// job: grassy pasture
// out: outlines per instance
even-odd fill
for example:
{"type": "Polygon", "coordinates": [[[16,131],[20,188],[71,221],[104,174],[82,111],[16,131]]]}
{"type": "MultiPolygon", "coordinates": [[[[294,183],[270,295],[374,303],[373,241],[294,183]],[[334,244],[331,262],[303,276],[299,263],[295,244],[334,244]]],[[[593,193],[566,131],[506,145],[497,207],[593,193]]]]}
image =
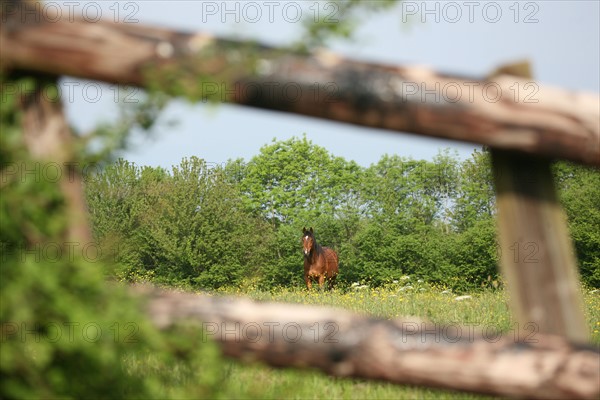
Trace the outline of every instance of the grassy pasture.
{"type": "MultiPolygon", "coordinates": [[[[221,289],[218,294],[246,296],[259,300],[324,305],[339,307],[384,318],[393,318],[401,316],[418,316],[439,324],[467,324],[489,329],[495,333],[503,332],[511,335],[516,326],[509,313],[508,298],[505,290],[488,290],[472,294],[470,298],[462,299],[443,288],[434,287],[421,282],[411,282],[407,280],[383,288],[337,289],[330,292],[315,290],[309,292],[304,289],[277,288],[269,292],[261,291],[251,285],[241,289],[221,289]]],[[[217,370],[210,371],[215,377],[212,384],[220,398],[315,399],[325,398],[346,399],[385,399],[389,398],[410,399],[484,399],[489,397],[395,385],[387,383],[330,377],[314,370],[273,369],[257,363],[246,364],[229,360],[219,360],[217,370]]],[[[584,297],[591,338],[593,342],[600,345],[600,296],[586,289],[584,297]]]]}

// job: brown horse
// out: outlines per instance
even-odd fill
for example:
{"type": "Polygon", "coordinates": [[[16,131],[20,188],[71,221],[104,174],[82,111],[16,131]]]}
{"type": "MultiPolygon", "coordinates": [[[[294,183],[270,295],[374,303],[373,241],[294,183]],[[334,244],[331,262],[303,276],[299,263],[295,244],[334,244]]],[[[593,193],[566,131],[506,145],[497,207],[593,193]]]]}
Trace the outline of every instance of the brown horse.
{"type": "Polygon", "coordinates": [[[327,247],[320,246],[316,241],[314,236],[314,232],[312,226],[308,231],[304,226],[303,231],[303,239],[302,237],[304,260],[304,277],[307,289],[311,289],[313,278],[318,278],[319,285],[322,289],[326,278],[331,290],[334,286],[336,277],[339,271],[338,264],[338,256],[335,251],[327,247]]]}

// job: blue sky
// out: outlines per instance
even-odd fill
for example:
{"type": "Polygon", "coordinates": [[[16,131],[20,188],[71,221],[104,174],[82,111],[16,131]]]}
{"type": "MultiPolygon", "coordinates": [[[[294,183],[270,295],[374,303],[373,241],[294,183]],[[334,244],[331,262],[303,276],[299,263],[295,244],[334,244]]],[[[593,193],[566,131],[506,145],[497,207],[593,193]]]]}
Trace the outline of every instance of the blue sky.
{"type": "MultiPolygon", "coordinates": [[[[484,76],[499,65],[526,58],[531,61],[535,78],[541,83],[576,90],[600,93],[600,6],[598,1],[550,1],[518,2],[514,1],[470,2],[407,1],[392,10],[367,18],[357,31],[357,39],[354,43],[334,42],[331,49],[349,58],[395,64],[426,65],[443,72],[476,77],[484,76]]],[[[338,156],[354,160],[364,167],[374,163],[384,154],[396,154],[417,159],[430,159],[442,148],[449,147],[456,150],[461,158],[467,158],[478,145],[453,142],[354,126],[298,116],[229,105],[212,106],[175,101],[164,111],[163,120],[177,120],[178,124],[172,127],[160,125],[152,138],[135,135],[134,146],[122,156],[140,165],[168,167],[193,154],[215,164],[240,157],[249,159],[274,138],[281,140],[306,133],[307,138],[338,156]]],[[[255,39],[272,44],[285,44],[299,37],[300,24],[295,21],[298,9],[303,13],[336,13],[330,2],[304,1],[273,1],[269,2],[211,1],[80,2],[81,8],[74,11],[93,19],[97,7],[104,17],[126,22],[157,25],[185,31],[203,31],[223,36],[255,39]]],[[[89,131],[96,123],[115,119],[119,105],[113,102],[115,87],[101,86],[99,94],[95,83],[87,94],[82,92],[85,82],[67,78],[74,90],[65,102],[70,122],[80,130],[89,131]]]]}

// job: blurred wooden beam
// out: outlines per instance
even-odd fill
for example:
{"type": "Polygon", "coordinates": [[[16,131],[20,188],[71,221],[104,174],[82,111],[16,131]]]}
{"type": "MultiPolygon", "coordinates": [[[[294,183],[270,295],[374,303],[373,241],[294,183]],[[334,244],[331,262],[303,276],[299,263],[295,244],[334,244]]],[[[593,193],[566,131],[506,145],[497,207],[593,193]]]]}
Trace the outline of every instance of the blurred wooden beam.
{"type": "MultiPolygon", "coordinates": [[[[574,342],[585,343],[589,341],[587,326],[584,313],[583,300],[579,285],[579,275],[575,252],[568,230],[566,216],[558,201],[551,171],[551,161],[544,157],[497,149],[491,149],[498,212],[499,241],[502,252],[500,266],[506,280],[511,300],[511,308],[520,329],[534,328],[541,333],[561,335],[574,342]]],[[[521,75],[525,78],[531,78],[531,70],[527,64],[507,65],[501,71],[521,75]]]]}
{"type": "Polygon", "coordinates": [[[573,246],[567,226],[566,216],[559,203],[555,191],[549,161],[512,152],[493,150],[492,155],[498,211],[499,242],[502,253],[500,264],[510,296],[511,309],[520,328],[534,327],[541,333],[561,335],[575,342],[585,343],[589,341],[588,330],[584,313],[583,301],[579,285],[579,274],[573,246]]]}
{"type": "Polygon", "coordinates": [[[567,159],[590,165],[600,166],[600,100],[598,94],[589,94],[544,86],[532,80],[506,75],[475,79],[441,74],[424,67],[393,66],[353,61],[325,51],[307,55],[248,42],[220,39],[203,33],[186,33],[135,24],[116,24],[108,21],[90,22],[55,18],[49,10],[42,15],[23,11],[24,6],[8,5],[3,8],[0,35],[0,62],[3,70],[23,69],[59,75],[66,75],[159,90],[198,101],[215,100],[305,115],[365,126],[478,143],[494,148],[567,159]]]}
{"type": "Polygon", "coordinates": [[[261,361],[272,366],[285,367],[315,368],[333,376],[362,378],[469,392],[530,399],[597,399],[600,394],[600,350],[591,346],[575,345],[560,337],[533,332],[523,337],[503,336],[490,330],[464,326],[444,326],[407,319],[386,320],[363,316],[339,309],[303,305],[257,302],[237,297],[231,298],[161,290],[138,286],[135,291],[138,296],[143,296],[150,318],[160,329],[167,329],[177,324],[197,323],[205,340],[216,340],[225,355],[245,361],[261,361]]]}

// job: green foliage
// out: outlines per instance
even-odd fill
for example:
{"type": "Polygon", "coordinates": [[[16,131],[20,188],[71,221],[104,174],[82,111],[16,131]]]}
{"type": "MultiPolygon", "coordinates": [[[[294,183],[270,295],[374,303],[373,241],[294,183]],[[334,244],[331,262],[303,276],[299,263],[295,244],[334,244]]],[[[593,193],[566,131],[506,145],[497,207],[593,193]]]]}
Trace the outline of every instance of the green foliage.
{"type": "Polygon", "coordinates": [[[259,287],[266,289],[278,286],[298,286],[303,284],[303,263],[300,251],[300,237],[298,228],[292,225],[283,225],[273,233],[274,239],[272,251],[269,253],[269,257],[262,264],[262,276],[259,276],[259,287]]]}
{"type": "Polygon", "coordinates": [[[146,280],[179,286],[216,288],[225,285],[234,285],[256,273],[255,268],[258,262],[265,259],[266,244],[270,240],[268,229],[263,222],[245,212],[239,192],[227,180],[222,168],[209,168],[206,163],[195,157],[184,160],[169,173],[159,168],[138,167],[121,159],[102,173],[89,178],[86,185],[89,203],[97,237],[102,243],[118,243],[118,248],[112,251],[118,254],[123,267],[118,276],[129,281],[146,280]],[[261,234],[263,229],[267,229],[266,235],[261,234]]]}
{"type": "Polygon", "coordinates": [[[488,151],[482,151],[475,150],[470,159],[464,161],[461,165],[461,169],[458,179],[456,196],[454,202],[454,206],[450,214],[450,218],[455,229],[460,232],[463,232],[474,226],[480,220],[486,220],[495,214],[495,199],[490,156],[488,151]]]}
{"type": "MultiPolygon", "coordinates": [[[[0,397],[5,399],[22,398],[186,398],[213,397],[219,392],[218,357],[213,344],[199,341],[200,329],[196,329],[196,338],[176,327],[167,334],[159,332],[148,323],[137,300],[133,298],[119,285],[106,283],[106,263],[83,249],[90,247],[102,249],[98,244],[67,241],[68,210],[58,183],[41,173],[46,164],[28,158],[17,124],[20,118],[15,95],[5,92],[0,115],[0,172],[2,191],[0,198],[0,324],[1,328],[0,377],[0,397]],[[157,368],[153,371],[145,361],[143,368],[135,368],[132,360],[144,360],[152,357],[157,368]],[[179,380],[174,380],[173,371],[178,371],[179,380]]],[[[127,218],[127,207],[122,207],[118,216],[127,218]]]]}
{"type": "Polygon", "coordinates": [[[452,276],[461,277],[461,284],[460,288],[464,291],[469,290],[477,286],[491,284],[498,281],[498,266],[500,251],[496,238],[496,232],[495,219],[488,217],[483,219],[476,221],[471,228],[463,232],[457,237],[451,257],[452,263],[450,270],[446,271],[446,276],[452,276]]]}
{"type": "Polygon", "coordinates": [[[304,137],[301,139],[293,138],[286,141],[276,142],[262,147],[259,154],[248,163],[244,178],[240,183],[242,191],[246,196],[248,206],[253,212],[264,216],[275,225],[295,222],[306,223],[324,216],[332,216],[348,207],[353,191],[353,184],[359,172],[358,166],[353,162],[348,162],[339,157],[335,157],[322,147],[316,146],[304,137]]]}
{"type": "MultiPolygon", "coordinates": [[[[475,151],[470,159],[460,162],[448,151],[440,152],[431,162],[385,155],[376,163],[365,169],[334,155],[304,138],[271,142],[249,161],[234,160],[216,169],[210,169],[199,159],[185,160],[170,173],[160,169],[140,168],[121,160],[87,183],[88,197],[98,237],[119,243],[119,254],[124,268],[118,277],[133,281],[146,280],[180,286],[210,288],[235,285],[251,280],[264,289],[280,286],[302,286],[303,261],[300,251],[300,232],[305,225],[314,227],[319,243],[335,249],[340,255],[339,283],[344,287],[359,282],[379,286],[409,275],[459,291],[467,291],[499,284],[497,265],[500,256],[494,220],[495,207],[488,152],[475,151]]],[[[598,287],[598,238],[593,227],[598,217],[596,199],[598,174],[594,171],[559,165],[557,172],[585,282],[598,287]]]]}
{"type": "Polygon", "coordinates": [[[600,228],[600,180],[600,170],[564,162],[555,164],[554,172],[557,182],[559,197],[565,209],[567,215],[571,236],[574,242],[580,268],[582,279],[586,284],[596,288],[600,287],[600,228]]]}
{"type": "Polygon", "coordinates": [[[352,40],[356,39],[354,35],[361,20],[364,20],[365,15],[385,11],[397,5],[397,2],[393,0],[336,0],[323,3],[307,3],[303,12],[304,18],[302,22],[304,32],[296,46],[304,49],[308,49],[327,45],[333,40],[337,39],[352,40]]]}
{"type": "Polygon", "coordinates": [[[440,218],[445,214],[446,200],[454,194],[457,176],[457,160],[447,153],[441,153],[431,162],[395,156],[384,155],[377,164],[373,165],[366,170],[365,189],[366,197],[369,214],[374,216],[380,221],[394,224],[399,231],[403,233],[413,232],[423,226],[430,226],[435,220],[444,221],[440,218]]]}

